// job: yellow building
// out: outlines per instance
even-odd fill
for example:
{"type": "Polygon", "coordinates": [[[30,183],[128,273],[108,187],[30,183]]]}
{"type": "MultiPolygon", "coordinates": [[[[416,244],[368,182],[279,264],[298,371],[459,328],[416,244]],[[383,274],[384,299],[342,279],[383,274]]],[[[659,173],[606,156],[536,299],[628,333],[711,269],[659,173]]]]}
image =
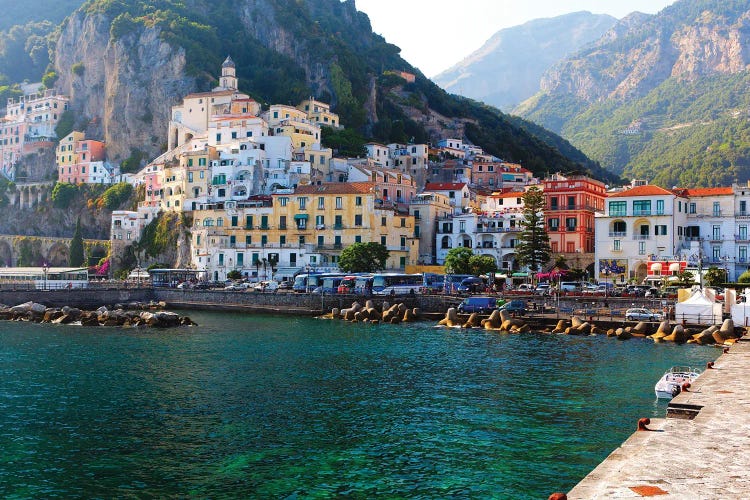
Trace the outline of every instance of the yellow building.
{"type": "Polygon", "coordinates": [[[334,128],[339,128],[340,124],[338,115],[330,111],[330,105],[313,99],[303,100],[298,108],[306,113],[307,119],[321,126],[326,126],[334,128]]]}
{"type": "Polygon", "coordinates": [[[414,217],[377,204],[376,184],[368,182],[355,183],[332,183],[299,187],[295,190],[253,200],[208,206],[194,213],[193,240],[193,264],[196,268],[208,270],[209,276],[222,280],[230,270],[237,270],[247,277],[270,278],[272,261],[276,267],[335,271],[342,250],[355,242],[377,242],[386,246],[390,253],[386,268],[404,270],[406,265],[416,264],[420,247],[414,236],[414,217]]]}
{"type": "Polygon", "coordinates": [[[190,211],[198,208],[197,199],[207,194],[213,181],[210,177],[211,173],[210,162],[218,158],[216,148],[207,145],[204,149],[184,152],[179,155],[177,161],[167,162],[164,167],[163,194],[162,207],[169,211],[190,211]]]}
{"type": "Polygon", "coordinates": [[[78,162],[75,148],[77,143],[85,138],[85,134],[83,132],[73,131],[63,138],[61,139],[57,148],[57,152],[56,157],[58,169],[73,166],[78,162]]]}

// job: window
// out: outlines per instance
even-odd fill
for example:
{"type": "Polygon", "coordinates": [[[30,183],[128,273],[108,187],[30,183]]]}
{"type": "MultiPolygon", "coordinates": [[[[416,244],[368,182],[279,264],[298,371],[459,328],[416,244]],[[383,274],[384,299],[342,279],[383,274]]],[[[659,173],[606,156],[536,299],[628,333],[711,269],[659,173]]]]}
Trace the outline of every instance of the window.
{"type": "Polygon", "coordinates": [[[402,248],[406,247],[406,238],[403,236],[401,236],[400,239],[400,245],[402,248]]]}
{"type": "Polygon", "coordinates": [[[575,196],[568,196],[567,199],[567,205],[568,209],[574,209],[575,207],[575,196]]]}
{"type": "Polygon", "coordinates": [[[627,202],[623,201],[609,201],[609,216],[626,216],[627,202]]]}
{"type": "Polygon", "coordinates": [[[319,246],[323,246],[324,244],[325,238],[323,235],[319,235],[317,238],[317,245],[319,246]]]}
{"type": "Polygon", "coordinates": [[[738,254],[739,262],[743,263],[747,262],[747,247],[745,246],[740,246],[738,250],[738,254]]]}
{"type": "Polygon", "coordinates": [[[357,196],[355,199],[355,205],[358,206],[362,206],[362,198],[361,196],[357,196]]]}
{"type": "Polygon", "coordinates": [[[613,224],[613,232],[612,236],[625,236],[626,232],[626,223],[623,221],[615,221],[613,224]]]}
{"type": "Polygon", "coordinates": [[[721,240],[721,226],[717,225],[713,225],[712,228],[712,240],[716,241],[721,240]]]}
{"type": "Polygon", "coordinates": [[[268,240],[268,236],[266,235],[261,235],[261,246],[265,246],[267,244],[268,240]]]}
{"type": "Polygon", "coordinates": [[[696,203],[692,202],[689,205],[689,213],[691,214],[695,214],[696,212],[696,203]]]}
{"type": "Polygon", "coordinates": [[[324,220],[324,216],[322,215],[317,215],[315,219],[315,222],[316,228],[321,228],[322,225],[323,227],[325,223],[324,220]]]}
{"type": "Polygon", "coordinates": [[[250,235],[246,235],[245,238],[245,244],[249,246],[250,245],[252,245],[252,236],[250,235]]]}
{"type": "Polygon", "coordinates": [[[638,244],[638,251],[639,255],[645,255],[646,253],[646,245],[645,241],[639,241],[638,244]]]}
{"type": "Polygon", "coordinates": [[[304,245],[306,240],[305,241],[305,236],[299,236],[298,241],[299,245],[304,245]]]}
{"type": "Polygon", "coordinates": [[[747,240],[747,226],[745,225],[741,225],[740,227],[739,225],[739,230],[738,239],[741,240],[747,240]]]}
{"type": "Polygon", "coordinates": [[[286,207],[288,202],[288,197],[279,197],[278,199],[281,207],[286,207]]]}
{"type": "Polygon", "coordinates": [[[280,216],[279,221],[279,229],[281,230],[285,230],[287,226],[287,217],[285,216],[280,216]]]}
{"type": "Polygon", "coordinates": [[[361,243],[362,237],[360,235],[356,235],[358,236],[355,236],[355,243],[361,243]]]}
{"type": "Polygon", "coordinates": [[[207,161],[205,157],[200,157],[202,158],[198,158],[198,165],[201,166],[206,166],[207,161]]]}
{"type": "Polygon", "coordinates": [[[343,205],[343,202],[342,197],[336,197],[335,200],[335,208],[338,209],[342,209],[343,205]]]}
{"type": "Polygon", "coordinates": [[[574,217],[570,218],[566,218],[566,230],[570,231],[574,231],[576,229],[577,225],[577,219],[574,217]]]}
{"type": "Polygon", "coordinates": [[[721,259],[721,247],[717,246],[713,246],[715,247],[712,247],[712,261],[715,262],[719,262],[721,259]]]}
{"type": "Polygon", "coordinates": [[[548,221],[548,226],[551,231],[557,231],[559,227],[559,218],[550,218],[548,221]]]}
{"type": "Polygon", "coordinates": [[[261,215],[261,229],[268,229],[268,217],[267,215],[263,215],[262,217],[261,215]]]}
{"type": "Polygon", "coordinates": [[[382,235],[380,241],[381,245],[386,246],[387,242],[387,237],[382,235]]]}
{"type": "Polygon", "coordinates": [[[219,143],[221,142],[221,135],[222,134],[218,133],[216,135],[216,142],[219,143]]]}
{"type": "Polygon", "coordinates": [[[663,215],[664,213],[664,200],[656,200],[656,215],[663,215]]]}
{"type": "Polygon", "coordinates": [[[193,172],[188,172],[188,182],[192,183],[193,181],[193,172]]]}
{"type": "Polygon", "coordinates": [[[651,215],[651,200],[637,200],[633,202],[633,215],[651,215]]]}
{"type": "Polygon", "coordinates": [[[362,216],[361,214],[357,214],[355,215],[354,224],[356,226],[362,226],[362,216]]]}
{"type": "Polygon", "coordinates": [[[400,220],[400,224],[402,228],[405,227],[406,227],[406,220],[405,218],[401,218],[400,220]]]}
{"type": "Polygon", "coordinates": [[[747,201],[743,200],[741,201],[740,202],[740,215],[747,215],[747,201]]]}
{"type": "Polygon", "coordinates": [[[220,217],[218,218],[217,219],[217,226],[219,227],[223,227],[223,219],[224,218],[220,217]]]}
{"type": "Polygon", "coordinates": [[[621,251],[621,240],[617,239],[615,240],[613,240],[613,251],[621,251]]]}
{"type": "Polygon", "coordinates": [[[387,223],[387,218],[385,217],[381,217],[381,226],[385,227],[387,223]]]}
{"type": "Polygon", "coordinates": [[[720,202],[716,201],[714,202],[713,203],[713,216],[716,217],[720,216],[721,215],[720,202]]]}
{"type": "Polygon", "coordinates": [[[279,240],[280,246],[282,246],[286,244],[286,235],[280,235],[279,240]]]}
{"type": "Polygon", "coordinates": [[[233,227],[237,227],[238,225],[238,216],[231,216],[231,226],[233,227]]]}
{"type": "Polygon", "coordinates": [[[324,203],[325,198],[323,197],[319,197],[318,200],[318,209],[324,209],[325,201],[324,203]]]}
{"type": "Polygon", "coordinates": [[[253,216],[251,215],[247,215],[246,218],[246,222],[245,227],[248,229],[252,229],[253,227],[253,216]]]}
{"type": "Polygon", "coordinates": [[[306,208],[306,197],[298,197],[297,199],[298,201],[300,211],[301,210],[305,210],[306,208]]]}

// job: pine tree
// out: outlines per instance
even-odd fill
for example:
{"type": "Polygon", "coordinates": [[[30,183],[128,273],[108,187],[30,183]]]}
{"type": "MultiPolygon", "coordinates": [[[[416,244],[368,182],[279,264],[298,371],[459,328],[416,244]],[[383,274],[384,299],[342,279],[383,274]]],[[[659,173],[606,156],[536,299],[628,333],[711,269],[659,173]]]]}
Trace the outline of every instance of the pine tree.
{"type": "Polygon", "coordinates": [[[72,267],[79,267],[83,266],[85,259],[84,253],[83,240],[81,232],[80,216],[77,221],[73,237],[70,244],[69,265],[72,267]]]}
{"type": "Polygon", "coordinates": [[[538,271],[543,265],[549,261],[551,252],[548,235],[545,229],[543,210],[545,202],[543,194],[537,187],[532,187],[522,196],[524,203],[523,218],[520,222],[521,230],[516,248],[516,258],[521,265],[526,266],[533,272],[538,271]]]}

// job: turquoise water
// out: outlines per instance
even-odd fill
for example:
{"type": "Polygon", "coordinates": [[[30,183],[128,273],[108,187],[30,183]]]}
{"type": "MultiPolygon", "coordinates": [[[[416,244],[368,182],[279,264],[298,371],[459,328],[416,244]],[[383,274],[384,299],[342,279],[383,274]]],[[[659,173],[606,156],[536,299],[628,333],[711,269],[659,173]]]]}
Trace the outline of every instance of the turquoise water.
{"type": "Polygon", "coordinates": [[[703,365],[720,353],[716,348],[655,344],[637,339],[623,342],[608,338],[532,334],[505,335],[477,330],[437,329],[428,324],[366,326],[320,320],[238,315],[191,313],[201,326],[162,331],[102,329],[0,322],[0,496],[7,498],[89,497],[308,498],[346,497],[473,498],[546,498],[551,492],[569,490],[632,432],[639,417],[664,416],[665,404],[654,401],[653,384],[671,364],[703,365]]]}

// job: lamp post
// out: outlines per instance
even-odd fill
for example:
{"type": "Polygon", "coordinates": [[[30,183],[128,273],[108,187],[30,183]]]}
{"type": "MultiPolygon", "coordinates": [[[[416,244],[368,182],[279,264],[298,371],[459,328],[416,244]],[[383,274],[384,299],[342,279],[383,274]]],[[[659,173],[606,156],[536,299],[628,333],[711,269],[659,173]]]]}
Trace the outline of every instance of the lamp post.
{"type": "Polygon", "coordinates": [[[48,272],[50,267],[48,263],[46,262],[45,261],[42,267],[44,279],[44,284],[42,289],[47,290],[48,278],[48,272]]]}
{"type": "Polygon", "coordinates": [[[608,279],[610,272],[610,268],[609,266],[605,266],[604,270],[605,280],[605,301],[606,301],[608,294],[608,283],[609,285],[608,279]]]}

